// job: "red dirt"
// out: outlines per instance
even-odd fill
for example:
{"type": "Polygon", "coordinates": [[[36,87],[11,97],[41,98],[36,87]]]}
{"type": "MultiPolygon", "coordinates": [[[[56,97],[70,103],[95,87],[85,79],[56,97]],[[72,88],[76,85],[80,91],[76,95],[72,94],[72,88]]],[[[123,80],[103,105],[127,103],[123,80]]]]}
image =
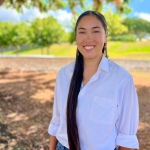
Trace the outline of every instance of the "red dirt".
{"type": "MultiPolygon", "coordinates": [[[[48,126],[50,122],[52,116],[52,112],[54,92],[55,80],[57,72],[47,72],[49,73],[41,72],[20,72],[16,71],[6,72],[1,69],[0,76],[0,121],[0,150],[7,149],[12,149],[17,150],[18,148],[27,149],[31,150],[32,149],[42,150],[42,146],[44,150],[48,150],[49,141],[48,126]]],[[[150,148],[150,87],[150,74],[145,71],[145,75],[135,72],[130,72],[133,76],[139,100],[140,114],[140,120],[137,135],[140,145],[140,150],[149,150],[150,148]]]]}

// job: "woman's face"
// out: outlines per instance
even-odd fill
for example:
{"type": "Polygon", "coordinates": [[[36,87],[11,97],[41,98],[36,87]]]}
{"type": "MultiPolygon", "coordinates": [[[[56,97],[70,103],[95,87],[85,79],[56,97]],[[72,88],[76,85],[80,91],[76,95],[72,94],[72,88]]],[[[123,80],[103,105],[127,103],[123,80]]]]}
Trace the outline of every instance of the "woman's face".
{"type": "Polygon", "coordinates": [[[80,52],[83,56],[85,58],[90,59],[94,58],[98,58],[98,59],[102,57],[102,51],[104,44],[107,40],[108,33],[106,34],[103,26],[100,20],[97,19],[96,16],[92,15],[88,16],[84,16],[79,22],[76,31],[76,39],[77,47],[80,52]]]}

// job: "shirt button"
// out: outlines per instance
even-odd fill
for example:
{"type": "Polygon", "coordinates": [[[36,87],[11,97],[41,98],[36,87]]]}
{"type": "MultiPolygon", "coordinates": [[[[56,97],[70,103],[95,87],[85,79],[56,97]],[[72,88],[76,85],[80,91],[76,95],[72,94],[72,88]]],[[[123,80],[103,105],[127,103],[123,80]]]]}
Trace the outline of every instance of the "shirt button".
{"type": "Polygon", "coordinates": [[[76,110],[78,111],[80,109],[77,108],[76,110]]]}
{"type": "Polygon", "coordinates": [[[83,93],[80,94],[83,95],[83,93]]]}

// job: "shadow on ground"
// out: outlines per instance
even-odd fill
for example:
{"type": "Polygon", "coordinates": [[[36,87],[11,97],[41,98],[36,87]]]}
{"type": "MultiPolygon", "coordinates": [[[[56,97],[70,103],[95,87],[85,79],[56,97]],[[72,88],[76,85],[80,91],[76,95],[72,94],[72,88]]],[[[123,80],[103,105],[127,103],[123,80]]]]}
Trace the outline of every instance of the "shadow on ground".
{"type": "Polygon", "coordinates": [[[19,148],[22,149],[34,149],[32,148],[41,149],[42,147],[45,149],[49,149],[48,147],[49,141],[48,126],[52,116],[52,110],[54,95],[54,89],[55,83],[56,73],[47,74],[41,73],[26,72],[22,74],[18,73],[9,73],[5,74],[0,72],[0,84],[1,82],[0,91],[0,135],[1,133],[0,140],[0,149],[14,148],[14,150],[19,148]]]}
{"type": "MultiPolygon", "coordinates": [[[[26,149],[29,150],[33,149],[42,150],[42,149],[47,150],[49,149],[49,139],[48,128],[50,121],[52,117],[52,111],[54,95],[54,90],[56,75],[57,73],[30,72],[25,72],[21,73],[15,72],[9,73],[9,70],[6,74],[5,71],[0,73],[0,118],[0,149],[9,149],[18,150],[19,147],[22,150],[26,149]]],[[[133,74],[134,82],[135,83],[139,101],[140,119],[137,135],[140,145],[140,149],[145,149],[146,150],[150,149],[150,116],[150,81],[146,78],[140,77],[133,74]]]]}

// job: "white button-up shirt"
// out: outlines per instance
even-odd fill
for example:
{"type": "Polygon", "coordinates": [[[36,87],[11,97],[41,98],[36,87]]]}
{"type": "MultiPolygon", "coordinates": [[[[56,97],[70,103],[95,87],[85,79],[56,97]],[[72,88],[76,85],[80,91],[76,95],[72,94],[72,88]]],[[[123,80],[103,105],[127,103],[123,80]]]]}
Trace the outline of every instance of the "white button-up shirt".
{"type": "MultiPolygon", "coordinates": [[[[78,97],[77,112],[77,122],[79,134],[80,144],[82,150],[113,150],[117,145],[129,148],[134,148],[139,149],[139,145],[138,140],[136,135],[138,127],[139,119],[139,108],[138,99],[132,76],[129,72],[111,60],[103,56],[101,60],[97,71],[91,78],[88,83],[84,87],[81,83],[81,88],[78,97]]],[[[67,134],[66,115],[66,109],[69,87],[72,75],[74,70],[75,62],[71,62],[65,66],[60,69],[57,75],[56,80],[54,95],[53,116],[48,128],[48,133],[56,137],[61,144],[69,149],[67,134]]]]}

